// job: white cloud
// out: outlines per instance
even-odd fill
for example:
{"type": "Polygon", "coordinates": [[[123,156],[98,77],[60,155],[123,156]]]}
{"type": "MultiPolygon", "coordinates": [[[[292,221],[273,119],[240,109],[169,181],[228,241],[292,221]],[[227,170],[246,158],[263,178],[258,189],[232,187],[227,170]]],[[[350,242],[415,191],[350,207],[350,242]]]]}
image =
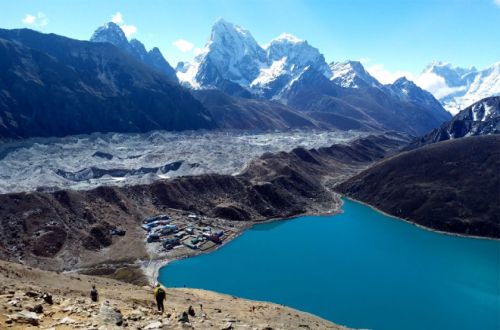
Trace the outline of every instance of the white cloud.
{"type": "Polygon", "coordinates": [[[446,83],[443,77],[439,76],[431,72],[427,72],[420,75],[415,81],[418,86],[428,91],[434,95],[438,99],[439,99],[453,93],[466,90],[466,86],[458,87],[449,87],[446,83]]]}
{"type": "Polygon", "coordinates": [[[500,7],[500,0],[493,0],[493,3],[498,6],[500,7]]]}
{"type": "Polygon", "coordinates": [[[116,13],[111,16],[111,21],[116,24],[118,24],[124,33],[127,38],[128,38],[137,32],[137,27],[134,25],[130,25],[124,24],[125,22],[123,16],[121,12],[117,11],[116,13]]]}
{"type": "Polygon", "coordinates": [[[439,92],[448,87],[443,77],[439,76],[431,72],[427,72],[422,74],[416,79],[415,83],[422,88],[430,92],[438,98],[445,95],[443,95],[439,92]],[[440,96],[437,94],[441,94],[440,96]]]}
{"type": "Polygon", "coordinates": [[[137,32],[137,27],[133,25],[120,25],[120,27],[123,31],[126,37],[128,38],[137,32]]]}
{"type": "Polygon", "coordinates": [[[204,49],[202,48],[197,48],[199,47],[195,48],[194,48],[193,52],[195,56],[197,56],[203,53],[204,53],[204,49]]]}
{"type": "Polygon", "coordinates": [[[387,69],[381,64],[375,64],[366,68],[367,71],[380,82],[384,84],[392,83],[399,78],[404,76],[410,80],[414,80],[413,74],[411,72],[403,71],[398,71],[392,72],[387,69]]]}
{"type": "Polygon", "coordinates": [[[124,21],[123,22],[123,17],[121,13],[122,12],[116,12],[113,16],[112,14],[111,21],[114,23],[118,24],[122,24],[124,21]]]}
{"type": "Polygon", "coordinates": [[[178,48],[181,52],[187,52],[192,50],[193,48],[193,44],[183,39],[179,39],[174,42],[173,43],[174,46],[178,48]]]}
{"type": "Polygon", "coordinates": [[[370,58],[360,58],[358,61],[364,66],[368,64],[372,61],[370,58]]]}
{"type": "Polygon", "coordinates": [[[48,19],[46,15],[42,12],[38,12],[36,15],[28,14],[25,15],[25,16],[22,20],[23,23],[30,26],[39,27],[43,27],[47,25],[48,23],[48,19]]]}
{"type": "Polygon", "coordinates": [[[23,23],[27,25],[32,25],[34,24],[36,20],[36,16],[30,14],[26,14],[26,15],[22,20],[23,23]]]}
{"type": "Polygon", "coordinates": [[[40,12],[37,15],[38,24],[41,26],[46,26],[48,23],[48,19],[44,13],[40,12]]]}

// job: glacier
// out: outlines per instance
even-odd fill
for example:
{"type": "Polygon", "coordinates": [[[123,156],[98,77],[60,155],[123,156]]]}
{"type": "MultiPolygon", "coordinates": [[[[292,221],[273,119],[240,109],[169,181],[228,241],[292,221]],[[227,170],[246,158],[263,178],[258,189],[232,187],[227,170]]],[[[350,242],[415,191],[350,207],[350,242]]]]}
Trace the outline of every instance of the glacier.
{"type": "Polygon", "coordinates": [[[289,151],[300,146],[311,148],[329,146],[335,143],[346,143],[367,133],[352,131],[297,131],[275,133],[207,132],[196,131],[180,132],[157,131],[141,134],[98,133],[60,138],[34,138],[17,141],[11,141],[0,144],[0,193],[31,191],[52,191],[58,189],[90,189],[103,185],[116,185],[145,184],[165,178],[188,175],[196,175],[208,173],[233,174],[240,173],[251,160],[267,152],[289,151]]]}

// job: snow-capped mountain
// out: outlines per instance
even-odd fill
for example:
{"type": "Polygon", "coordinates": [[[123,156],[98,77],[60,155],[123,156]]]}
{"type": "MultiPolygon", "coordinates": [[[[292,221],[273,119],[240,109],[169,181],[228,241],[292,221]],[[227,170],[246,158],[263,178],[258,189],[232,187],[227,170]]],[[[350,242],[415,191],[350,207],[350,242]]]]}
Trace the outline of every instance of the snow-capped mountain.
{"type": "Polygon", "coordinates": [[[484,98],[461,111],[451,120],[442,125],[413,143],[409,148],[414,148],[441,141],[471,136],[481,135],[500,134],[500,96],[484,98]]]}
{"type": "Polygon", "coordinates": [[[467,68],[453,67],[450,63],[434,62],[425,68],[418,80],[429,80],[435,82],[429,89],[450,113],[455,114],[473,103],[489,96],[500,95],[500,61],[490,67],[479,71],[475,67],[467,68]]]}
{"type": "Polygon", "coordinates": [[[178,77],[183,81],[188,83],[194,87],[215,87],[222,88],[229,83],[237,84],[244,88],[248,87],[259,73],[261,67],[265,65],[266,61],[266,56],[265,52],[259,45],[248,31],[224,20],[220,19],[213,25],[210,37],[202,53],[196,57],[194,63],[185,65],[184,69],[178,77]]]}
{"type": "Polygon", "coordinates": [[[165,59],[158,48],[155,47],[148,52],[143,44],[136,39],[133,39],[129,42],[121,28],[116,24],[112,22],[109,22],[97,29],[93,34],[90,39],[91,42],[105,42],[110,43],[122,50],[123,50],[156,70],[161,72],[168,76],[172,81],[178,81],[175,71],[165,59]]]}
{"type": "Polygon", "coordinates": [[[116,24],[112,22],[109,22],[96,29],[90,39],[90,41],[95,42],[105,42],[110,43],[123,50],[130,51],[131,46],[129,44],[128,40],[125,35],[121,28],[116,24]]]}
{"type": "Polygon", "coordinates": [[[219,88],[229,93],[245,91],[250,93],[268,98],[276,98],[285,87],[309,67],[322,72],[326,77],[330,77],[331,73],[322,54],[315,48],[309,45],[307,41],[301,40],[291,34],[283,34],[273,40],[265,47],[261,47],[252,36],[250,32],[221,18],[214,25],[209,39],[202,53],[196,57],[193,63],[179,63],[177,67],[177,75],[180,81],[195,88],[219,88]]]}
{"type": "MultiPolygon", "coordinates": [[[[500,97],[490,97],[482,100],[463,110],[456,118],[466,119],[471,120],[477,122],[485,122],[490,121],[494,119],[500,119],[500,97]]],[[[496,132],[500,134],[500,127],[496,127],[496,132]]],[[[487,132],[489,135],[490,131],[487,132]]]]}
{"type": "Polygon", "coordinates": [[[284,90],[307,70],[313,70],[320,73],[327,78],[331,77],[331,72],[326,62],[324,57],[317,48],[313,47],[306,41],[289,34],[282,34],[270,42],[265,48],[267,56],[267,66],[262,68],[257,78],[252,82],[251,87],[259,94],[269,98],[279,98],[284,90]]]}
{"type": "Polygon", "coordinates": [[[434,116],[440,120],[444,121],[449,119],[450,115],[441,105],[431,93],[417,86],[414,82],[409,80],[405,77],[401,77],[392,84],[385,85],[385,88],[393,95],[403,101],[418,105],[423,108],[432,110],[434,116]]]}
{"type": "Polygon", "coordinates": [[[331,79],[334,83],[342,87],[347,88],[358,88],[373,87],[382,88],[382,84],[379,82],[366,71],[363,66],[359,61],[345,61],[343,62],[332,62],[330,65],[330,69],[332,74],[331,79]]]}

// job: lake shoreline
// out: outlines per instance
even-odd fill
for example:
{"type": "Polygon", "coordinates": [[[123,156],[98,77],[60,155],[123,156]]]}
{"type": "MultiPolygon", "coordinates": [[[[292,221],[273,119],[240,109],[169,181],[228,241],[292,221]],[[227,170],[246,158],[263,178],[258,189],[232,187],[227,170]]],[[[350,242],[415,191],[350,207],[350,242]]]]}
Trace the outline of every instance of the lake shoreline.
{"type": "Polygon", "coordinates": [[[256,222],[254,222],[247,227],[236,233],[229,239],[209,251],[198,251],[197,253],[165,259],[151,259],[145,264],[146,260],[140,261],[141,265],[140,268],[148,279],[151,285],[153,285],[159,282],[158,280],[160,269],[167,266],[172,262],[214,252],[236,239],[241,235],[256,225],[276,222],[293,220],[297,218],[308,216],[331,216],[343,213],[342,208],[344,204],[343,198],[366,206],[392,219],[406,223],[427,231],[443,235],[475,239],[496,241],[500,241],[500,239],[490,237],[486,237],[448,232],[438,230],[418,224],[410,220],[395,216],[383,211],[372,205],[345,195],[334,193],[341,203],[335,208],[321,212],[308,212],[292,216],[288,218],[271,218],[256,222]]]}
{"type": "Polygon", "coordinates": [[[271,220],[248,232],[228,247],[215,254],[207,254],[195,260],[187,259],[161,269],[158,279],[169,287],[191,287],[214,291],[258,301],[268,301],[306,311],[335,323],[357,328],[374,328],[401,329],[403,324],[414,323],[408,329],[418,329],[424,324],[434,324],[428,329],[441,329],[452,325],[457,329],[467,329],[479,317],[484,319],[485,328],[490,329],[495,320],[489,311],[496,305],[488,296],[498,301],[497,282],[498,270],[496,266],[498,242],[491,240],[465,240],[434,234],[431,230],[398,224],[393,217],[363,203],[347,198],[343,200],[342,214],[323,218],[298,217],[297,221],[285,221],[274,226],[271,220]],[[452,315],[458,310],[462,316],[457,318],[441,316],[452,315]],[[408,306],[414,306],[415,313],[406,313],[408,306]],[[399,315],[391,318],[395,309],[399,315]],[[429,305],[424,302],[430,300],[434,301],[429,305]],[[291,293],[290,287],[297,287],[291,293]]]}
{"type": "Polygon", "coordinates": [[[376,211],[390,218],[410,224],[415,226],[421,229],[429,231],[434,233],[465,238],[479,239],[482,240],[500,241],[500,238],[488,237],[483,236],[469,235],[457,233],[443,231],[431,228],[417,223],[410,220],[398,217],[383,211],[372,205],[345,195],[341,195],[342,197],[347,199],[361,204],[371,208],[376,211]]]}
{"type": "Polygon", "coordinates": [[[222,244],[218,245],[214,248],[207,251],[198,251],[193,254],[189,254],[163,259],[140,260],[139,262],[141,265],[140,267],[142,271],[148,279],[151,285],[158,283],[158,278],[160,269],[166,266],[170,263],[176,261],[198,256],[204,254],[208,254],[216,251],[228,244],[232,242],[247,231],[256,225],[285,221],[290,221],[301,217],[310,216],[333,216],[342,213],[343,202],[340,194],[334,193],[334,200],[340,201],[334,207],[329,209],[321,207],[319,209],[312,212],[307,212],[286,218],[270,218],[259,221],[255,221],[245,228],[237,232],[228,239],[224,240],[222,244]]]}

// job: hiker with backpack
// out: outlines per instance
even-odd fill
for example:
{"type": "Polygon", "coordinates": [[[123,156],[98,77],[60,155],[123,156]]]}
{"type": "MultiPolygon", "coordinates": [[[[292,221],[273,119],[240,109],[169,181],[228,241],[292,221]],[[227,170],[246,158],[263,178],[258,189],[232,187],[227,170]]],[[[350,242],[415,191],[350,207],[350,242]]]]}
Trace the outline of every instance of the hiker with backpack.
{"type": "Polygon", "coordinates": [[[163,303],[166,298],[166,294],[165,290],[161,287],[159,283],[156,286],[155,290],[154,288],[154,296],[156,300],[158,311],[160,311],[162,314],[164,311],[164,307],[163,303]]]}
{"type": "Polygon", "coordinates": [[[90,295],[91,299],[93,302],[97,302],[98,300],[98,292],[95,286],[96,285],[92,285],[92,290],[91,288],[90,295]]]}

